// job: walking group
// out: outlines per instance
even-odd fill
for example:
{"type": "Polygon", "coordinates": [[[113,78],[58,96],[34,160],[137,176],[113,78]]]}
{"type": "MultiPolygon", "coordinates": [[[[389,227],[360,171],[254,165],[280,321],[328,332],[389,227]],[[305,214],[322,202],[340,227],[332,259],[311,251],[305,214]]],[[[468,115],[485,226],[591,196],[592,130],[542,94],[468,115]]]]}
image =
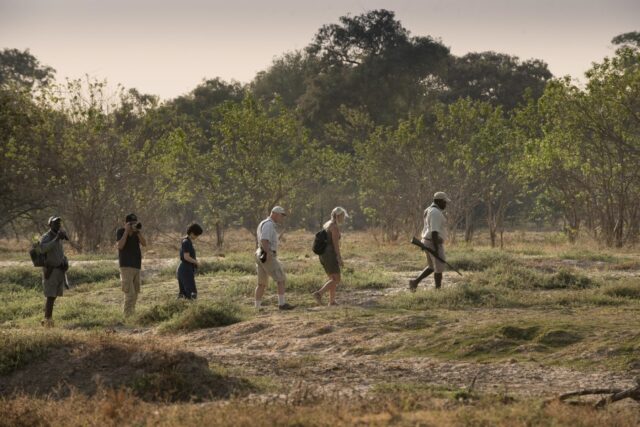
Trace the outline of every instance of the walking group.
{"type": "MultiPolygon", "coordinates": [[[[270,278],[277,284],[278,310],[291,310],[296,307],[287,302],[285,296],[286,276],[284,267],[278,258],[279,247],[278,226],[282,224],[288,213],[282,206],[274,206],[268,217],[259,223],[256,231],[257,245],[255,256],[257,275],[257,285],[255,289],[255,308],[261,311],[263,298],[270,278]]],[[[123,226],[116,231],[116,242],[120,272],[121,289],[124,295],[124,317],[131,317],[135,312],[136,303],[141,290],[142,246],[146,246],[147,242],[142,232],[142,225],[134,213],[126,215],[123,226]]],[[[43,326],[53,327],[53,309],[56,298],[63,295],[64,288],[68,286],[66,273],[70,265],[64,253],[63,241],[68,239],[67,233],[62,229],[62,218],[53,215],[48,221],[49,231],[42,236],[38,245],[39,252],[44,256],[43,267],[43,288],[45,303],[43,326]]],[[[432,204],[423,213],[424,224],[421,239],[427,258],[427,266],[416,278],[409,281],[409,290],[415,292],[420,282],[434,272],[435,289],[441,288],[446,262],[444,245],[447,239],[445,209],[450,200],[444,192],[435,192],[432,204]]],[[[323,296],[328,293],[328,306],[337,306],[336,291],[341,282],[341,272],[344,266],[340,247],[341,227],[349,216],[345,208],[337,207],[332,210],[329,220],[322,225],[326,236],[324,248],[319,255],[319,260],[327,276],[327,281],[313,295],[318,304],[323,304],[323,296]]],[[[197,299],[196,274],[199,264],[194,243],[203,233],[203,228],[196,223],[189,225],[181,242],[179,253],[180,264],[177,269],[178,297],[189,300],[197,299]]]]}

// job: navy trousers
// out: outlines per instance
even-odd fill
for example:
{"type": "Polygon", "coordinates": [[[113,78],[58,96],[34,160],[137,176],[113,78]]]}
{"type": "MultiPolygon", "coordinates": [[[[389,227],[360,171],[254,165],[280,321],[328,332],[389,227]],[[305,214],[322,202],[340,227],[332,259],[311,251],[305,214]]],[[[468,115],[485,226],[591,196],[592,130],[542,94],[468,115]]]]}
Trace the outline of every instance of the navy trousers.
{"type": "Polygon", "coordinates": [[[179,288],[179,297],[190,299],[197,299],[197,290],[195,280],[195,269],[193,265],[189,263],[181,262],[177,270],[177,277],[179,288]]]}

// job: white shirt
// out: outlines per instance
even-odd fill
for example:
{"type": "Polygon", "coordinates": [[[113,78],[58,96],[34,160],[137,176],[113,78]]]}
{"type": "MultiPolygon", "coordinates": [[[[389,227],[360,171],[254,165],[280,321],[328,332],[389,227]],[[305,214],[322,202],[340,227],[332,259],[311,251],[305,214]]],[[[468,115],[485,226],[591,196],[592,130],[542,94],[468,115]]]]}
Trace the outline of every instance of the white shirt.
{"type": "Polygon", "coordinates": [[[446,218],[440,208],[433,204],[427,208],[424,213],[424,226],[422,234],[422,239],[431,239],[431,233],[435,231],[443,241],[447,238],[446,222],[446,218]]]}
{"type": "Polygon", "coordinates": [[[278,245],[278,235],[276,229],[276,225],[274,221],[269,217],[261,222],[258,227],[257,230],[258,243],[262,240],[266,240],[270,242],[270,250],[276,252],[278,245]]]}

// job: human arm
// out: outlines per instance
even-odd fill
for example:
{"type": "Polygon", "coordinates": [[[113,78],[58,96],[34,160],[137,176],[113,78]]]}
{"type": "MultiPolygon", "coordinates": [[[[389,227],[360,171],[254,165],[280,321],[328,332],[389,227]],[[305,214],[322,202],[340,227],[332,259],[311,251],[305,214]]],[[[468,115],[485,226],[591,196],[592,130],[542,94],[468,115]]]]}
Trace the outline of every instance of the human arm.
{"type": "Polygon", "coordinates": [[[192,264],[197,268],[199,264],[195,256],[195,251],[193,247],[193,244],[189,238],[185,238],[182,243],[182,248],[181,252],[182,254],[182,258],[186,261],[192,264]]]}
{"type": "Polygon", "coordinates": [[[263,239],[260,241],[260,245],[263,250],[266,254],[266,260],[269,260],[271,255],[270,245],[270,241],[268,240],[263,239]]]}
{"type": "Polygon", "coordinates": [[[340,247],[340,236],[337,225],[336,226],[333,222],[328,229],[328,230],[331,234],[332,238],[332,242],[338,263],[342,268],[343,265],[343,261],[341,256],[340,247]]]}
{"type": "Polygon", "coordinates": [[[131,230],[131,225],[128,223],[126,223],[122,235],[117,241],[117,244],[118,250],[123,250],[126,244],[126,242],[131,230]]]}
{"type": "Polygon", "coordinates": [[[42,253],[46,253],[50,251],[55,245],[56,243],[59,239],[59,235],[57,234],[53,237],[48,233],[41,239],[40,248],[40,249],[42,253]]]}
{"type": "Polygon", "coordinates": [[[146,247],[147,243],[145,238],[141,232],[138,232],[138,238],[141,245],[146,247]]]}
{"type": "Polygon", "coordinates": [[[431,235],[431,239],[434,245],[434,250],[437,256],[439,256],[439,247],[441,239],[438,232],[436,231],[432,231],[431,235]]]}

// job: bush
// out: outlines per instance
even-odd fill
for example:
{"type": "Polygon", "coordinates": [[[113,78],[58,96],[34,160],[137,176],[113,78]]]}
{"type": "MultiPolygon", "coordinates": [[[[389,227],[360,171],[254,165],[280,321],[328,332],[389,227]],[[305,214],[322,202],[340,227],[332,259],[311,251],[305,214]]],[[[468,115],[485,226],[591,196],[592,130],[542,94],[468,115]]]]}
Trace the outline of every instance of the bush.
{"type": "Polygon", "coordinates": [[[607,288],[604,292],[608,296],[625,298],[636,299],[640,299],[640,285],[624,284],[619,284],[607,288]]]}
{"type": "Polygon", "coordinates": [[[171,319],[175,315],[182,312],[188,308],[189,308],[189,302],[183,299],[173,299],[164,303],[155,305],[150,308],[143,311],[136,317],[139,324],[146,326],[163,322],[171,319]]]}
{"type": "Polygon", "coordinates": [[[49,331],[45,332],[29,333],[25,333],[25,331],[8,331],[0,330],[0,375],[6,375],[24,366],[33,361],[41,358],[45,356],[51,348],[59,347],[67,343],[68,339],[58,333],[49,331]]]}
{"type": "Polygon", "coordinates": [[[242,318],[240,314],[240,309],[237,305],[230,303],[219,303],[212,305],[206,305],[196,302],[192,302],[186,310],[175,316],[169,321],[164,324],[162,328],[165,331],[188,331],[207,328],[226,326],[240,322],[242,318]]]}

